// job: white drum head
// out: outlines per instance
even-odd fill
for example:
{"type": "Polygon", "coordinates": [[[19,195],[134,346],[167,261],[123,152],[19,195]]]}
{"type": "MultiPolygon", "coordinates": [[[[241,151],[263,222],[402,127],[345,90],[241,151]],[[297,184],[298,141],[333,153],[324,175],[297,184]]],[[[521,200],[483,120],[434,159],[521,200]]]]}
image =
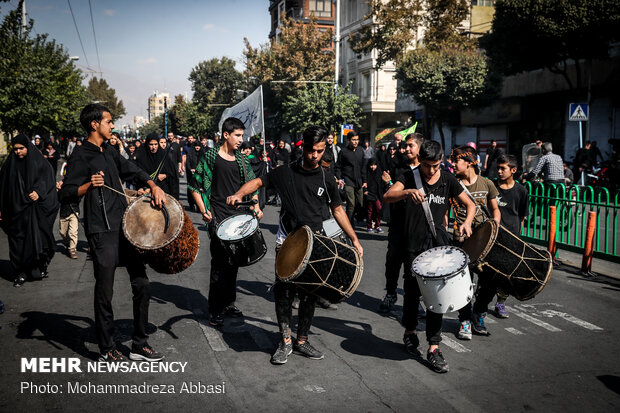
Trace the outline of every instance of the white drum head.
{"type": "Polygon", "coordinates": [[[456,274],[464,269],[469,264],[469,259],[467,255],[462,249],[452,246],[443,246],[430,249],[419,255],[414,261],[412,265],[412,271],[417,275],[426,278],[444,277],[456,274]]]}
{"type": "Polygon", "coordinates": [[[221,222],[217,229],[216,234],[218,238],[224,241],[237,241],[246,238],[254,233],[258,227],[258,220],[253,215],[245,214],[240,214],[228,218],[221,222]]]}

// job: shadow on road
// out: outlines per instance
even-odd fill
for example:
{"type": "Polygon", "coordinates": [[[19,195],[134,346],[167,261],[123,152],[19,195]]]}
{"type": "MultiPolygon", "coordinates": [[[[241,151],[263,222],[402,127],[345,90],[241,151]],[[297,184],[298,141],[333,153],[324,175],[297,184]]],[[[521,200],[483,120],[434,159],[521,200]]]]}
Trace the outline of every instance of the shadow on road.
{"type": "Polygon", "coordinates": [[[0,260],[0,276],[4,279],[11,282],[11,283],[15,280],[16,276],[15,276],[13,268],[10,262],[10,260],[0,260]]]}
{"type": "Polygon", "coordinates": [[[609,389],[620,395],[620,378],[619,376],[609,375],[603,375],[601,376],[597,376],[598,381],[599,380],[609,389]]]}

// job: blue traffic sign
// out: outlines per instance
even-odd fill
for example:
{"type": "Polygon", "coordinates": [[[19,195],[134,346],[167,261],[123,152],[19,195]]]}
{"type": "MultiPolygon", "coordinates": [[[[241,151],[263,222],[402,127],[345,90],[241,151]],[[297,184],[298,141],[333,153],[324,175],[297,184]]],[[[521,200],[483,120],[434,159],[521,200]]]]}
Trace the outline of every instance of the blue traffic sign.
{"type": "Polygon", "coordinates": [[[587,121],[589,113],[589,108],[587,103],[569,103],[569,121],[587,121]]]}

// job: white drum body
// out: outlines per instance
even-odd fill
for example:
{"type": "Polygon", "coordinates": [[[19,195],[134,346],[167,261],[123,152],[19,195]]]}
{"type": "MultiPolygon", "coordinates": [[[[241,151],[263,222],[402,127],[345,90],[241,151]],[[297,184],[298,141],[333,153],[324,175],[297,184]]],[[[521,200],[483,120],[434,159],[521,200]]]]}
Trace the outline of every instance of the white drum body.
{"type": "Polygon", "coordinates": [[[474,293],[474,288],[468,268],[469,257],[462,249],[451,246],[443,246],[430,249],[419,255],[412,263],[412,271],[416,276],[425,306],[430,311],[443,314],[460,309],[470,302],[474,293]]]}

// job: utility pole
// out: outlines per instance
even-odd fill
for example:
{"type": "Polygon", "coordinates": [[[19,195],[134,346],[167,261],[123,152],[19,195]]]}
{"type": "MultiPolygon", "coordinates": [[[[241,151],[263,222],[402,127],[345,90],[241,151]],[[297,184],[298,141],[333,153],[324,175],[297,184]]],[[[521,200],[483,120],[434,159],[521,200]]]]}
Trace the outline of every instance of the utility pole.
{"type": "Polygon", "coordinates": [[[334,88],[336,95],[338,90],[339,77],[339,73],[340,45],[340,0],[336,0],[335,15],[335,73],[334,88]]]}
{"type": "Polygon", "coordinates": [[[25,37],[26,33],[27,26],[26,9],[26,0],[23,0],[22,3],[22,9],[21,13],[22,17],[22,37],[25,37]]]}

